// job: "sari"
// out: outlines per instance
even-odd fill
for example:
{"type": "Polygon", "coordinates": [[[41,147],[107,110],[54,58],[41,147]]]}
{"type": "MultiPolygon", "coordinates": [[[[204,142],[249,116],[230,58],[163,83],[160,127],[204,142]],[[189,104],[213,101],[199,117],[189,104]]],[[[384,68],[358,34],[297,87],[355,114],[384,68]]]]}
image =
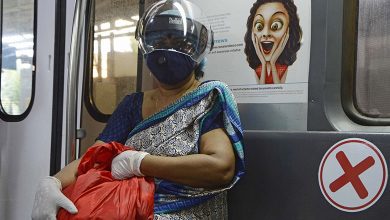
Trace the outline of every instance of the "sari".
{"type": "Polygon", "coordinates": [[[227,218],[227,207],[226,190],[231,188],[240,178],[244,173],[244,155],[242,141],[242,130],[237,107],[232,93],[224,83],[217,81],[210,81],[201,84],[198,88],[188,93],[170,105],[141,122],[129,133],[125,145],[132,146],[137,150],[147,152],[153,155],[174,157],[195,154],[199,154],[200,134],[202,126],[212,123],[219,114],[223,114],[223,126],[233,146],[236,158],[235,175],[232,181],[229,185],[219,189],[213,190],[202,188],[196,188],[179,184],[165,180],[155,178],[155,183],[156,187],[154,200],[155,202],[154,210],[155,214],[155,219],[223,219],[227,218]]]}

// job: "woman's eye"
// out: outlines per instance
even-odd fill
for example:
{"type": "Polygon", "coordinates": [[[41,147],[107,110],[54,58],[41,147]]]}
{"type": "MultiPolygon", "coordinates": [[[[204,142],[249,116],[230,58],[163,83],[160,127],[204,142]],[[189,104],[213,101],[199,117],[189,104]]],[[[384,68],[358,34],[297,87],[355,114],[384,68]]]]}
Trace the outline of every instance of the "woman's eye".
{"type": "Polygon", "coordinates": [[[283,22],[279,20],[277,20],[273,22],[271,26],[271,30],[274,31],[280,30],[283,26],[283,22]]]}
{"type": "Polygon", "coordinates": [[[260,31],[262,31],[264,27],[264,25],[260,22],[256,22],[254,26],[255,30],[260,31]]]}

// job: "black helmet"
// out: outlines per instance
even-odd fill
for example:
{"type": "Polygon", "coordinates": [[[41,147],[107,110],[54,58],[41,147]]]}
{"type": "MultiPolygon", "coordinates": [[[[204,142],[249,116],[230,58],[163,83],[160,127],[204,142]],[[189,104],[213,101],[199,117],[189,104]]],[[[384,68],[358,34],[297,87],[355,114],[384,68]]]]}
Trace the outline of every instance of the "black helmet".
{"type": "Polygon", "coordinates": [[[148,8],[140,19],[137,26],[136,37],[139,42],[139,47],[143,54],[148,54],[156,50],[166,50],[173,51],[185,54],[189,56],[198,63],[202,60],[204,56],[212,50],[213,44],[213,33],[206,17],[199,8],[193,3],[187,0],[162,0],[155,3],[148,8]]]}

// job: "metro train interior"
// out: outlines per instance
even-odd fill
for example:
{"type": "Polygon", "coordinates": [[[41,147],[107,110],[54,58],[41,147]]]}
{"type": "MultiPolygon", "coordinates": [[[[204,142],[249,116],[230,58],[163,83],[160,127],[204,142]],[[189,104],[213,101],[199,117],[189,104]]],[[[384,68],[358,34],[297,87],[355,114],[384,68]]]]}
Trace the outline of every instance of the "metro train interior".
{"type": "MultiPolygon", "coordinates": [[[[390,192],[387,183],[387,166],[390,156],[390,48],[390,0],[293,0],[299,4],[298,13],[307,10],[309,31],[304,33],[307,50],[307,78],[304,84],[306,93],[303,101],[292,102],[285,99],[273,101],[237,101],[244,133],[245,175],[228,193],[229,219],[355,219],[390,219],[390,192]],[[357,167],[361,167],[365,158],[373,158],[372,167],[356,171],[357,167]],[[337,155],[330,166],[335,151],[345,146],[346,159],[337,155]],[[373,153],[358,149],[363,142],[373,153]],[[344,143],[357,142],[351,147],[344,143]],[[353,171],[354,179],[346,174],[353,171]],[[347,178],[336,182],[338,176],[347,178]]],[[[115,108],[126,94],[154,88],[154,82],[140,53],[135,35],[137,21],[153,0],[1,0],[1,23],[0,124],[0,219],[9,220],[30,219],[35,193],[39,180],[46,176],[53,175],[70,162],[83,155],[104,127],[115,108]]],[[[241,1],[229,0],[209,0],[211,5],[235,5],[243,8],[241,1]]],[[[211,72],[206,72],[207,79],[223,80],[211,72]]],[[[225,55],[223,62],[232,63],[238,61],[225,55]]],[[[222,65],[214,59],[209,59],[208,65],[222,65]]],[[[244,0],[245,5],[251,5],[257,0],[244,0]]],[[[239,51],[246,62],[242,43],[239,51]]],[[[224,39],[214,43],[223,48],[224,39]]],[[[232,29],[236,23],[228,24],[232,29]]]]}

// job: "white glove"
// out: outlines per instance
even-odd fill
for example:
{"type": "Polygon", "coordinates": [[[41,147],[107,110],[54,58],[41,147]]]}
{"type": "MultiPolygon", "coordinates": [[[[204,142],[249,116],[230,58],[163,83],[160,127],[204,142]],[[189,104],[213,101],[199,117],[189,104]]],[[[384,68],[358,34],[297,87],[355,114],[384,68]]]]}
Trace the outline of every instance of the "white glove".
{"type": "Polygon", "coordinates": [[[149,154],[150,153],[145,152],[129,150],[128,150],[121,153],[114,158],[111,165],[111,173],[114,179],[116,179],[121,180],[130,178],[134,176],[145,176],[141,173],[140,169],[140,166],[141,162],[145,156],[149,154]]]}
{"type": "Polygon", "coordinates": [[[33,220],[56,220],[56,216],[59,209],[61,207],[65,209],[69,212],[73,214],[77,213],[78,211],[74,204],[61,192],[62,187],[60,182],[57,178],[49,176],[41,180],[41,182],[39,183],[37,191],[35,195],[35,199],[31,216],[33,220]]]}

